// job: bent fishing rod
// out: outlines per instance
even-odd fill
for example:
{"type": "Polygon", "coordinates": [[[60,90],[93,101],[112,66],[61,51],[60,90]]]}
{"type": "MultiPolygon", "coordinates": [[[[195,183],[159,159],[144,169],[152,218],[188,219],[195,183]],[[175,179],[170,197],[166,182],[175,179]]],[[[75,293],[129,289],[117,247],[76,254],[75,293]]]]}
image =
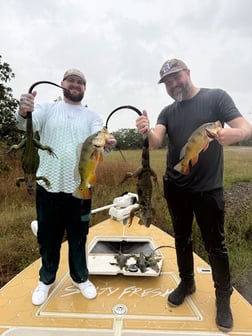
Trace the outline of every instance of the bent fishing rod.
{"type": "MultiPolygon", "coordinates": [[[[134,111],[140,116],[142,115],[142,112],[140,110],[133,106],[129,105],[124,105],[122,106],[121,106],[113,110],[108,116],[105,124],[105,128],[108,129],[108,124],[109,120],[114,113],[122,109],[130,109],[134,111]]],[[[127,161],[118,145],[116,146],[125,162],[127,162],[127,161]]]]}
{"type": "MultiPolygon", "coordinates": [[[[69,90],[57,84],[50,81],[38,81],[31,85],[30,89],[29,87],[28,93],[32,93],[33,89],[38,85],[43,84],[49,84],[63,89],[64,90],[69,92],[69,90]]],[[[32,113],[31,111],[27,111],[27,115],[26,117],[27,119],[31,119],[32,118],[31,113],[32,113]]]]}
{"type": "Polygon", "coordinates": [[[108,128],[108,122],[112,115],[116,112],[122,109],[130,109],[134,111],[140,116],[142,115],[142,112],[137,108],[133,106],[129,105],[125,105],[121,106],[115,109],[111,112],[107,118],[106,122],[105,127],[108,128]]]}
{"type": "Polygon", "coordinates": [[[32,93],[33,89],[38,85],[43,84],[48,84],[61,88],[66,91],[70,91],[69,90],[57,84],[50,81],[37,81],[39,82],[35,82],[34,85],[33,83],[29,89],[28,93],[32,93]]]}

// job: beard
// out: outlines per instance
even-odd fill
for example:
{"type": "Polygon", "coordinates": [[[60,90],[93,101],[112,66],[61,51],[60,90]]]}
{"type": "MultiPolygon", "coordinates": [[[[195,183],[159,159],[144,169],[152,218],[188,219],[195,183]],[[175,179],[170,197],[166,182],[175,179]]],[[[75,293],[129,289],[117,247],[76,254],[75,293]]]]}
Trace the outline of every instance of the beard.
{"type": "Polygon", "coordinates": [[[172,90],[167,93],[176,101],[180,102],[184,100],[187,100],[190,94],[191,87],[190,83],[185,83],[179,88],[181,89],[180,92],[172,92],[176,90],[172,90]]]}
{"type": "Polygon", "coordinates": [[[71,101],[75,102],[79,102],[82,101],[82,100],[84,96],[84,92],[80,92],[79,94],[75,95],[71,94],[70,90],[72,89],[70,87],[69,90],[63,90],[64,97],[70,100],[71,101]]]}
{"type": "Polygon", "coordinates": [[[170,93],[170,95],[175,101],[179,102],[183,101],[183,93],[181,92],[176,94],[170,93]]]}

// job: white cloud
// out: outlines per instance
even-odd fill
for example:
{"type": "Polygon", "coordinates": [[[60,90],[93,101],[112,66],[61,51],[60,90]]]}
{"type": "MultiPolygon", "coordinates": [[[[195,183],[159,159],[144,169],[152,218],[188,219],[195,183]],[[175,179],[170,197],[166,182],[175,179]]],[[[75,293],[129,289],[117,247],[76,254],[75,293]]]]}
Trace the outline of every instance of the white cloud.
{"type": "MultiPolygon", "coordinates": [[[[190,66],[193,81],[195,85],[207,87],[220,87],[229,92],[244,115],[252,121],[251,84],[252,44],[252,29],[250,16],[252,4],[249,0],[179,0],[175,1],[161,0],[108,0],[104,1],[70,0],[44,1],[34,0],[11,0],[1,3],[0,19],[1,23],[0,41],[3,60],[11,65],[16,77],[11,83],[16,99],[35,82],[41,80],[49,80],[59,83],[65,70],[71,67],[80,68],[86,74],[88,81],[87,90],[84,102],[103,115],[104,120],[112,110],[121,105],[134,105],[140,109],[147,108],[153,125],[160,110],[172,101],[161,84],[157,85],[159,70],[164,60],[174,57],[182,58],[190,66]]],[[[128,111],[121,111],[118,120],[114,116],[111,126],[115,129],[135,126],[136,115],[128,111]]],[[[37,87],[38,101],[51,100],[60,94],[59,89],[46,86],[37,87]]]]}

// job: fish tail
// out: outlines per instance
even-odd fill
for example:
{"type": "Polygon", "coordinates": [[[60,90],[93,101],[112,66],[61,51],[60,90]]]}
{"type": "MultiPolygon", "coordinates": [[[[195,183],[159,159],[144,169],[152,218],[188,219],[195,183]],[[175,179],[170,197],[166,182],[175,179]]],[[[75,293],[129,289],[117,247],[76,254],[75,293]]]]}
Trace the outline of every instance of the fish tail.
{"type": "Polygon", "coordinates": [[[91,190],[87,188],[83,189],[80,189],[80,187],[77,187],[75,191],[74,191],[72,195],[77,198],[82,199],[91,199],[92,195],[91,190]]]}
{"type": "Polygon", "coordinates": [[[182,174],[187,175],[188,175],[190,171],[189,166],[189,164],[186,165],[182,159],[178,164],[174,166],[174,169],[182,174]]]}

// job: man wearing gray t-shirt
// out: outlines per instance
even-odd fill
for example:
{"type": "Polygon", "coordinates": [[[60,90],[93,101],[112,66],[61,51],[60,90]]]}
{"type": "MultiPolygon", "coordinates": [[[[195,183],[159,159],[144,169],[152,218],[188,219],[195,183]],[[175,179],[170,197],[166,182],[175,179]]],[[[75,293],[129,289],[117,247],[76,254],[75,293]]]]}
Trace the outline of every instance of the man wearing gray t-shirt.
{"type": "Polygon", "coordinates": [[[233,326],[233,319],[230,307],[230,297],[233,291],[230,279],[229,259],[225,242],[224,227],[223,165],[223,146],[248,139],[252,136],[252,128],[248,121],[241,115],[230,96],[224,90],[214,89],[198,88],[192,83],[188,66],[182,61],[178,59],[172,59],[167,61],[161,66],[159,83],[164,83],[167,93],[174,99],[174,103],[164,108],[159,115],[155,128],[151,128],[146,110],[136,121],[136,127],[141,134],[148,133],[150,148],[158,148],[162,143],[164,136],[168,135],[168,147],[166,171],[164,177],[164,193],[173,224],[178,267],[181,280],[178,286],[168,297],[168,304],[173,307],[182,304],[186,296],[192,294],[196,289],[194,277],[194,269],[192,243],[192,226],[194,215],[199,226],[212,270],[212,275],[215,288],[217,315],[216,313],[216,323],[219,329],[226,332],[231,330],[233,326]],[[224,123],[231,127],[224,128],[224,123]]]}

